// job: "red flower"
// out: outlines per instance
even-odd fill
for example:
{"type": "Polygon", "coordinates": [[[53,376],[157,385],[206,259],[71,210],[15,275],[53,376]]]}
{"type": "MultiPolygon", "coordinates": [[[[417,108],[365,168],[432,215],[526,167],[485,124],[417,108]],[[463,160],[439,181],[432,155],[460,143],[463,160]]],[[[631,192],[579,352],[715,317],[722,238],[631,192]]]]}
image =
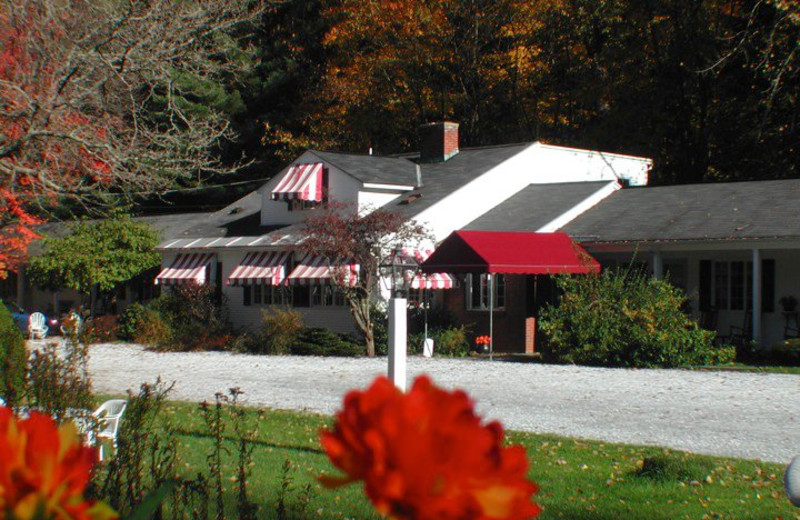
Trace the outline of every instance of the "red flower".
{"type": "Polygon", "coordinates": [[[537,516],[541,508],[530,499],[538,490],[537,486],[526,478],[528,463],[524,449],[518,446],[503,447],[503,428],[497,421],[482,426],[480,417],[475,414],[472,401],[463,391],[448,392],[433,385],[428,377],[420,376],[408,394],[401,393],[386,377],[380,377],[365,391],[352,391],[345,397],[343,410],[337,414],[334,431],[323,431],[321,438],[323,446],[333,464],[347,475],[341,478],[322,477],[323,484],[332,487],[359,480],[364,480],[366,493],[379,512],[395,519],[525,519],[537,516]]]}
{"type": "Polygon", "coordinates": [[[7,407],[0,407],[0,512],[16,519],[51,518],[57,520],[104,520],[118,517],[106,504],[85,500],[82,494],[89,480],[91,469],[96,460],[96,450],[82,445],[73,425],[66,424],[59,427],[49,416],[33,412],[28,419],[20,420],[7,407]]]}

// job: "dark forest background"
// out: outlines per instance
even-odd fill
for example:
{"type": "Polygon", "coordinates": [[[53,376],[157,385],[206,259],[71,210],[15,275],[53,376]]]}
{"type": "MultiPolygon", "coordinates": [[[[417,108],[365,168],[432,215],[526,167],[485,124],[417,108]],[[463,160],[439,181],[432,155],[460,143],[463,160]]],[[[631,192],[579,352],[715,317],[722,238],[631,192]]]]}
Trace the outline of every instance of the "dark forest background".
{"type": "Polygon", "coordinates": [[[269,5],[258,23],[249,28],[233,58],[242,61],[241,74],[197,85],[198,98],[227,114],[239,138],[219,149],[226,162],[244,158],[253,162],[232,175],[211,179],[210,185],[238,183],[231,187],[182,192],[171,199],[177,206],[197,204],[199,193],[205,204],[223,203],[254,188],[307,147],[386,154],[415,150],[418,125],[443,118],[461,123],[461,147],[540,140],[545,142],[653,157],[652,185],[797,177],[799,173],[798,78],[800,11],[797,1],[597,0],[432,0],[426,1],[289,0],[269,5]]]}

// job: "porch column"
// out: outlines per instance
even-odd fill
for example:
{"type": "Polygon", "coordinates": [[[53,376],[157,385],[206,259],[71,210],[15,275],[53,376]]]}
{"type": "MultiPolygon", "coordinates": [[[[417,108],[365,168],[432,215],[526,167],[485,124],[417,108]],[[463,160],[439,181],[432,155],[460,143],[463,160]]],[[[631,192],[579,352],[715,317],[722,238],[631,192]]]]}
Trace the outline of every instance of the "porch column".
{"type": "Polygon", "coordinates": [[[752,294],[752,333],[754,342],[760,346],[761,332],[761,316],[762,296],[761,292],[762,284],[761,254],[759,249],[752,249],[752,260],[753,270],[752,277],[753,281],[752,294]]]}
{"type": "Polygon", "coordinates": [[[663,278],[663,259],[661,251],[653,251],[652,254],[651,259],[653,271],[653,278],[657,279],[659,280],[663,278]]]}

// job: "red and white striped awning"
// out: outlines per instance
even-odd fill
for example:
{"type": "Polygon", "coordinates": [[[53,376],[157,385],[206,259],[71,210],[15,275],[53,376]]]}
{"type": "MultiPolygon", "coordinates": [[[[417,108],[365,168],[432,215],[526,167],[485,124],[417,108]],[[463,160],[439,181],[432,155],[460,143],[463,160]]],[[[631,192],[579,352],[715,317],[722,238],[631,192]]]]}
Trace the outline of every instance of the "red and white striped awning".
{"type": "Polygon", "coordinates": [[[181,253],[175,258],[170,266],[162,269],[155,279],[155,284],[172,285],[187,283],[205,284],[208,280],[208,267],[214,258],[214,253],[181,253]]]}
{"type": "Polygon", "coordinates": [[[302,284],[311,283],[329,283],[334,276],[338,281],[339,279],[346,285],[352,287],[356,285],[358,281],[359,265],[353,262],[344,262],[334,265],[330,265],[326,259],[315,255],[307,254],[304,258],[297,263],[292,271],[287,278],[290,283],[302,284]]]}
{"type": "MultiPolygon", "coordinates": [[[[436,273],[426,274],[418,271],[410,281],[410,287],[413,289],[453,289],[456,285],[455,278],[449,274],[445,273],[436,273]]],[[[420,264],[428,258],[432,254],[433,250],[429,249],[402,249],[397,254],[399,258],[397,260],[403,263],[415,263],[420,264]]]]}
{"type": "Polygon", "coordinates": [[[290,200],[295,199],[299,200],[321,202],[323,199],[323,179],[324,175],[322,162],[293,165],[273,190],[270,197],[274,200],[290,200]]]}
{"type": "Polygon", "coordinates": [[[242,261],[233,271],[227,281],[229,285],[248,285],[252,284],[265,285],[280,285],[284,280],[286,276],[286,266],[292,254],[287,252],[265,251],[255,251],[247,254],[242,261]]]}
{"type": "Polygon", "coordinates": [[[430,274],[418,273],[412,280],[410,286],[413,289],[453,289],[456,285],[455,279],[449,274],[445,273],[434,273],[430,274]]]}

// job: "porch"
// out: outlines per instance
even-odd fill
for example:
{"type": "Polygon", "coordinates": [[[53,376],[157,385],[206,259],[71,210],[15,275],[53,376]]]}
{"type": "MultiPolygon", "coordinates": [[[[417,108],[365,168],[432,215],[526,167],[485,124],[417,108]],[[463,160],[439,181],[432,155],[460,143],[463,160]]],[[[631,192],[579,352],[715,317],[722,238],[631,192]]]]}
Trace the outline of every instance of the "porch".
{"type": "Polygon", "coordinates": [[[583,244],[604,267],[644,269],[653,276],[667,279],[687,293],[690,315],[707,328],[716,331],[721,341],[743,344],[753,343],[758,348],[767,349],[791,337],[798,337],[798,311],[782,308],[781,299],[791,296],[800,300],[800,272],[795,267],[800,264],[800,245],[786,242],[754,244],[742,241],[712,243],[669,243],[638,245],[583,244]]]}

